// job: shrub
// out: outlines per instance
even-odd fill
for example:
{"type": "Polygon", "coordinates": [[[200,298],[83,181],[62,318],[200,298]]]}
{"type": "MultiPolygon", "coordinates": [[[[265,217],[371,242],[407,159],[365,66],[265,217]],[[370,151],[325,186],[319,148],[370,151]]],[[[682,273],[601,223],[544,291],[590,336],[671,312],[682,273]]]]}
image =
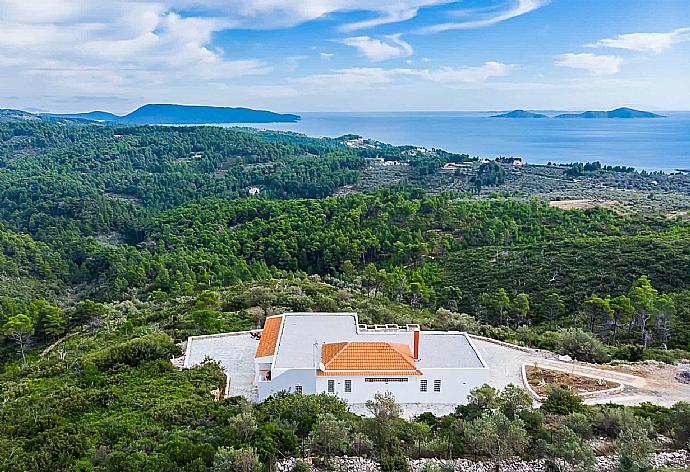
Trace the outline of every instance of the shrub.
{"type": "Polygon", "coordinates": [[[409,470],[409,468],[406,457],[398,452],[397,454],[387,455],[381,456],[380,467],[381,472],[405,472],[409,470]]]}
{"type": "Polygon", "coordinates": [[[549,413],[563,415],[568,415],[575,412],[580,412],[584,410],[584,405],[581,397],[571,389],[567,387],[555,387],[550,390],[546,400],[542,403],[541,408],[544,412],[549,413]]]}
{"type": "Polygon", "coordinates": [[[558,342],[560,338],[560,333],[553,331],[546,331],[536,336],[533,340],[533,347],[546,350],[553,351],[557,351],[558,342]]]}
{"type": "Polygon", "coordinates": [[[584,413],[575,412],[570,414],[564,418],[564,425],[584,439],[588,439],[592,437],[592,425],[590,420],[584,413]]]}
{"type": "Polygon", "coordinates": [[[350,449],[353,454],[357,456],[364,457],[369,457],[373,451],[374,447],[373,442],[363,433],[359,432],[354,434],[352,439],[350,443],[350,449]]]}
{"type": "Polygon", "coordinates": [[[91,363],[101,370],[107,369],[118,364],[123,364],[136,367],[142,363],[158,359],[168,359],[175,355],[179,355],[179,347],[175,345],[170,337],[164,333],[154,333],[149,335],[144,336],[127,341],[89,355],[85,359],[85,363],[91,363]]]}
{"type": "Polygon", "coordinates": [[[690,447],[690,403],[686,402],[677,402],[671,409],[671,421],[673,433],[673,436],[679,446],[684,447],[690,447]]]}
{"type": "Polygon", "coordinates": [[[606,407],[597,416],[595,422],[595,428],[601,434],[615,439],[623,430],[630,429],[644,429],[648,431],[652,431],[652,424],[649,419],[636,417],[630,409],[615,407],[606,407]]]}
{"type": "Polygon", "coordinates": [[[220,447],[215,454],[213,461],[212,472],[252,472],[261,470],[261,463],[255,449],[251,448],[241,448],[237,449],[232,447],[220,447]]]}
{"type": "Polygon", "coordinates": [[[651,470],[650,460],[656,444],[649,436],[648,431],[642,428],[626,428],[620,432],[616,442],[618,449],[620,462],[618,471],[623,472],[641,472],[651,470]]]}
{"type": "Polygon", "coordinates": [[[613,349],[611,354],[613,358],[627,361],[632,362],[636,362],[640,361],[644,359],[644,347],[640,345],[635,345],[627,344],[614,349],[613,349]]]}
{"type": "Polygon", "coordinates": [[[551,441],[543,447],[546,454],[546,470],[549,471],[559,472],[567,470],[591,470],[596,461],[594,453],[591,447],[587,444],[583,442],[581,437],[567,427],[562,426],[551,432],[551,441]]]}
{"type": "Polygon", "coordinates": [[[470,315],[463,313],[454,312],[440,307],[436,312],[434,319],[435,319],[437,326],[444,330],[451,330],[462,331],[475,334],[480,333],[480,325],[476,319],[470,315]]]}
{"type": "Polygon", "coordinates": [[[604,344],[600,341],[593,337],[593,335],[578,328],[564,330],[560,335],[557,343],[557,347],[560,354],[566,354],[581,361],[599,363],[608,362],[610,359],[604,344]]]}
{"type": "Polygon", "coordinates": [[[428,462],[422,467],[421,472],[454,472],[454,466],[453,462],[440,462],[436,463],[432,462],[428,462]]]}
{"type": "Polygon", "coordinates": [[[676,349],[668,350],[652,348],[649,348],[644,351],[644,360],[652,360],[669,364],[675,364],[677,361],[690,358],[690,354],[687,350],[676,349]]]}
{"type": "Polygon", "coordinates": [[[301,460],[297,460],[293,466],[291,470],[291,472],[310,472],[310,468],[309,466],[305,461],[301,460]]]}

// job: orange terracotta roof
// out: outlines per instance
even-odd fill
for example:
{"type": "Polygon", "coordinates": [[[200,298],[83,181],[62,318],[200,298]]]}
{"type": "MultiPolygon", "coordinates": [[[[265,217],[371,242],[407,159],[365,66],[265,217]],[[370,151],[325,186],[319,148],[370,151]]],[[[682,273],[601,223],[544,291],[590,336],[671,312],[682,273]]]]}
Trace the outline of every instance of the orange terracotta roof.
{"type": "Polygon", "coordinates": [[[323,345],[322,352],[322,362],[325,368],[319,371],[318,375],[368,375],[422,375],[416,367],[409,346],[405,344],[378,342],[343,342],[341,343],[328,343],[323,345]]]}
{"type": "Polygon", "coordinates": [[[346,376],[350,377],[359,376],[386,377],[401,377],[422,375],[422,372],[418,370],[414,371],[339,371],[323,371],[317,370],[317,376],[346,376]]]}
{"type": "Polygon", "coordinates": [[[266,319],[264,327],[256,353],[256,358],[274,355],[283,318],[283,316],[274,316],[266,319]]]}

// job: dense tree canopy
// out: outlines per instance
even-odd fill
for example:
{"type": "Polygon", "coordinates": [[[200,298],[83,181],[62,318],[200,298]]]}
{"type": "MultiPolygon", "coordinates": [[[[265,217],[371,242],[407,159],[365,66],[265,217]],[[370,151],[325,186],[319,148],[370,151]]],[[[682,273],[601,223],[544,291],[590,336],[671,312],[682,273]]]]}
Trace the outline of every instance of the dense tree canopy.
{"type": "MultiPolygon", "coordinates": [[[[667,409],[649,406],[621,409],[587,407],[569,390],[554,389],[540,410],[515,386],[498,393],[488,386],[473,392],[470,404],[441,419],[427,413],[411,421],[403,420],[393,399],[380,395],[368,405],[373,419],[350,414],[343,403],[329,396],[281,395],[254,406],[238,398],[216,401],[212,393],[226,382],[221,369],[212,363],[179,372],[169,361],[187,336],[258,328],[266,315],[291,310],[357,311],[363,321],[379,324],[417,322],[428,328],[455,329],[553,350],[587,361],[659,359],[668,362],[688,356],[690,332],[690,223],[681,216],[596,208],[563,211],[529,195],[529,184],[521,194],[487,194],[520,176],[509,158],[480,163],[466,154],[376,143],[360,147],[345,145],[352,136],[323,140],[290,133],[208,127],[148,127],[2,122],[0,130],[0,470],[82,470],[252,470],[286,456],[356,454],[376,458],[385,470],[400,470],[408,456],[505,458],[512,454],[557,458],[549,466],[591,467],[592,456],[582,442],[596,433],[615,441],[630,467],[646,467],[648,454],[634,454],[636,445],[649,452],[654,431],[669,436],[679,448],[688,444],[688,405],[667,409]],[[407,181],[365,192],[353,187],[373,164],[371,158],[395,161],[407,181]],[[448,163],[464,163],[463,189],[478,194],[438,192],[439,170],[448,163]]],[[[664,175],[652,184],[630,169],[587,164],[539,170],[550,175],[622,179],[623,185],[657,185],[684,189],[687,181],[664,175]]]]}

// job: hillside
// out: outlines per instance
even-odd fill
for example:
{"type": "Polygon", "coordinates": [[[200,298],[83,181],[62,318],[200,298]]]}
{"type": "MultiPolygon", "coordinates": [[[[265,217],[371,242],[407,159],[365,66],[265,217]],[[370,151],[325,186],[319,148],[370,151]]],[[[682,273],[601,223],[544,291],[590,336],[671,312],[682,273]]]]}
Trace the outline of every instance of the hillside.
{"type": "MultiPolygon", "coordinates": [[[[690,191],[690,178],[683,176],[643,176],[628,168],[604,168],[599,163],[514,168],[501,162],[477,163],[462,155],[372,143],[360,148],[290,133],[262,133],[207,127],[63,126],[38,123],[9,123],[1,126],[0,217],[8,241],[2,264],[6,275],[20,278],[29,290],[4,292],[14,301],[3,317],[18,313],[36,297],[62,304],[85,298],[113,300],[158,290],[175,294],[192,293],[199,287],[221,287],[226,284],[296,272],[337,276],[346,271],[356,274],[368,273],[386,296],[420,306],[453,306],[497,325],[551,327],[543,314],[551,295],[558,295],[567,308],[556,318],[566,325],[580,325],[590,296],[626,296],[641,276],[648,276],[655,291],[675,300],[673,334],[668,340],[661,331],[632,322],[624,341],[638,344],[644,333],[648,347],[686,348],[690,339],[690,314],[682,301],[690,279],[682,261],[687,261],[689,220],[664,213],[664,199],[642,195],[650,210],[630,212],[597,207],[565,211],[524,195],[527,191],[538,196],[535,184],[567,182],[571,174],[583,181],[583,190],[604,184],[609,195],[619,181],[622,189],[668,188],[679,207],[684,200],[676,194],[690,191]],[[528,312],[505,317],[497,315],[480,300],[504,290],[510,302],[529,299],[528,312]],[[404,168],[408,184],[365,180],[391,169],[404,168]],[[406,166],[369,165],[372,153],[406,161],[406,166]],[[465,194],[429,194],[412,183],[432,189],[462,189],[465,194]],[[332,199],[328,196],[367,183],[369,190],[332,199]],[[465,166],[450,174],[440,171],[446,162],[460,162],[465,166]],[[524,193],[504,198],[493,193],[502,187],[524,193]]],[[[610,331],[596,326],[596,335],[609,342],[610,331]]]]}
{"type": "Polygon", "coordinates": [[[623,107],[608,111],[586,111],[581,113],[571,114],[573,113],[556,115],[555,118],[582,118],[586,119],[607,118],[633,119],[640,118],[660,118],[664,116],[649,112],[623,107]]]}
{"type": "Polygon", "coordinates": [[[451,415],[437,417],[428,412],[410,422],[399,417],[391,400],[381,398],[383,415],[369,419],[347,411],[343,403],[329,396],[285,395],[251,406],[238,397],[217,401],[212,392],[226,382],[215,363],[180,372],[169,362],[187,336],[256,329],[267,315],[289,311],[356,311],[367,324],[419,322],[425,329],[453,329],[558,352],[589,362],[653,360],[671,363],[690,357],[690,220],[679,212],[688,210],[689,176],[638,173],[627,167],[606,167],[597,162],[541,166],[517,165],[512,157],[483,163],[467,155],[410,146],[395,146],[351,136],[325,140],[297,134],[228,128],[94,124],[71,126],[38,120],[0,122],[0,406],[0,470],[215,471],[240,453],[253,471],[286,457],[348,455],[373,459],[385,470],[401,470],[409,457],[497,459],[495,450],[484,447],[483,431],[510,431],[522,438],[511,454],[552,461],[562,446],[583,448],[578,461],[592,462],[592,436],[609,450],[632,429],[654,440],[658,434],[671,438],[666,447],[685,447],[690,429],[688,407],[683,402],[671,408],[586,406],[571,391],[558,389],[542,408],[534,408],[523,390],[511,387],[499,394],[485,387],[451,415]],[[548,201],[581,192],[635,196],[635,203],[594,203],[584,209],[563,210],[548,201]],[[341,435],[324,445],[334,430],[341,435]]]}
{"type": "Polygon", "coordinates": [[[107,112],[103,111],[94,111],[85,113],[63,114],[49,114],[51,113],[42,114],[42,116],[55,117],[59,117],[76,118],[83,119],[91,121],[101,121],[114,122],[119,120],[123,117],[107,112]]]}
{"type": "Polygon", "coordinates": [[[547,115],[542,114],[524,110],[517,109],[510,112],[494,115],[490,118],[547,118],[547,115]]]}
{"type": "Polygon", "coordinates": [[[174,104],[147,104],[126,115],[119,116],[108,112],[97,111],[85,113],[69,114],[52,114],[48,116],[89,119],[96,121],[104,121],[134,124],[203,124],[291,122],[298,121],[300,116],[291,114],[280,114],[268,111],[243,108],[180,105],[174,104]]]}
{"type": "Polygon", "coordinates": [[[65,116],[37,114],[15,109],[0,109],[0,122],[14,121],[35,122],[69,123],[88,123],[90,120],[83,119],[77,116],[65,116]]]}
{"type": "MultiPolygon", "coordinates": [[[[189,370],[177,370],[168,359],[181,353],[178,343],[191,335],[227,330],[236,331],[255,328],[268,313],[327,310],[358,311],[364,322],[382,324],[416,321],[427,327],[476,331],[487,329],[468,316],[446,310],[421,310],[383,298],[351,281],[313,277],[293,277],[232,285],[224,289],[201,292],[194,296],[168,297],[160,294],[150,301],[132,300],[108,304],[81,304],[72,315],[71,330],[79,318],[90,321],[86,327],[41,355],[37,349],[28,355],[29,367],[0,369],[3,399],[0,407],[0,461],[5,472],[79,470],[107,471],[138,470],[195,472],[224,470],[217,465],[242,457],[247,471],[271,470],[270,465],[290,457],[313,457],[316,470],[332,470],[331,456],[347,455],[373,463],[385,471],[406,470],[407,459],[433,458],[496,461],[503,459],[505,452],[486,445],[487,431],[509,448],[510,456],[551,461],[558,456],[571,465],[595,464],[594,446],[610,452],[630,430],[650,437],[649,442],[656,445],[657,435],[665,436],[664,448],[681,450],[665,454],[682,454],[690,433],[690,405],[681,402],[669,408],[651,406],[627,407],[586,405],[569,390],[557,389],[537,408],[526,392],[511,385],[499,391],[487,386],[475,391],[467,406],[459,406],[453,414],[437,417],[428,412],[408,421],[400,417],[395,402],[386,397],[377,399],[368,418],[351,413],[343,401],[328,395],[280,395],[255,405],[236,397],[216,401],[213,391],[225,384],[225,376],[217,364],[209,362],[189,370]]],[[[640,440],[628,440],[638,449],[640,440]]]]}

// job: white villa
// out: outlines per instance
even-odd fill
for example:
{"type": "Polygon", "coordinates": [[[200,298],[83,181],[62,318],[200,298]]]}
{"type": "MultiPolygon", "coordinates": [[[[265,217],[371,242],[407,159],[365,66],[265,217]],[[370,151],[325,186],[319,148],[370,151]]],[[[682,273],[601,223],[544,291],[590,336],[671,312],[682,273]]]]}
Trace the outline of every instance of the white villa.
{"type": "Polygon", "coordinates": [[[258,386],[258,399],[262,400],[275,393],[283,391],[310,394],[323,392],[339,396],[352,404],[364,403],[378,392],[392,392],[399,403],[448,404],[466,403],[469,391],[489,381],[489,370],[467,334],[460,332],[421,331],[418,325],[383,325],[369,326],[360,324],[356,313],[287,313],[267,318],[255,355],[255,381],[258,386]]]}

